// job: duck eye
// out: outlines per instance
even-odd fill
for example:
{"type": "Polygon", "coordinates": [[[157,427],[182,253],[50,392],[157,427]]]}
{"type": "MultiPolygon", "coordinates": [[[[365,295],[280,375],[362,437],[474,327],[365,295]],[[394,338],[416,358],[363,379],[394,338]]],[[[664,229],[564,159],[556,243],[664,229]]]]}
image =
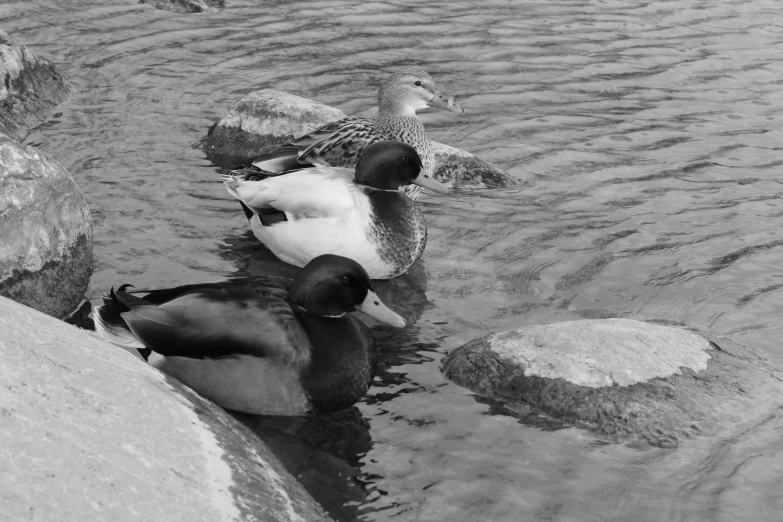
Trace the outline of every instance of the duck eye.
{"type": "Polygon", "coordinates": [[[422,84],[422,82],[420,81],[415,81],[414,85],[417,86],[421,86],[422,84]]]}
{"type": "Polygon", "coordinates": [[[404,163],[408,163],[409,162],[409,158],[405,156],[404,156],[400,158],[400,162],[404,163]]]}
{"type": "Polygon", "coordinates": [[[340,277],[340,282],[344,284],[351,282],[351,277],[348,275],[344,275],[340,277]]]}

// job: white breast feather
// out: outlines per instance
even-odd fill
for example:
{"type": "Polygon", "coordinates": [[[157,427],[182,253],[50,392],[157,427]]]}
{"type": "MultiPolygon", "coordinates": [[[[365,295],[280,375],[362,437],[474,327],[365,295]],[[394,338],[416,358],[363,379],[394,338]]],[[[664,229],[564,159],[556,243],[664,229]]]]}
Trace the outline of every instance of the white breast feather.
{"type": "Polygon", "coordinates": [[[352,173],[349,169],[315,168],[295,172],[258,181],[247,181],[241,180],[237,181],[236,194],[240,200],[253,210],[273,208],[285,212],[289,220],[304,217],[335,217],[355,206],[355,198],[353,193],[357,190],[351,181],[352,173]]]}
{"type": "Polygon", "coordinates": [[[289,214],[286,210],[288,221],[277,223],[270,226],[263,226],[257,216],[251,218],[251,227],[256,237],[268,247],[279,258],[294,265],[303,266],[313,258],[323,254],[335,254],[350,258],[362,265],[372,278],[388,277],[391,267],[378,256],[377,246],[368,239],[368,229],[370,225],[371,204],[366,195],[360,190],[351,191],[352,204],[341,212],[328,216],[315,217],[289,214]]]}

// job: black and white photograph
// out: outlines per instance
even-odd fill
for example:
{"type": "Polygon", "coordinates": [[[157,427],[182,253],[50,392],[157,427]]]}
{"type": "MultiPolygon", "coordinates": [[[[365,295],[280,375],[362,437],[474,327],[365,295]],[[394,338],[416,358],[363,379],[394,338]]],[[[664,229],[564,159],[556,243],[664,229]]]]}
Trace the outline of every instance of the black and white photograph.
{"type": "Polygon", "coordinates": [[[783,65],[783,3],[773,0],[0,0],[0,522],[783,522],[783,211],[783,65]]]}

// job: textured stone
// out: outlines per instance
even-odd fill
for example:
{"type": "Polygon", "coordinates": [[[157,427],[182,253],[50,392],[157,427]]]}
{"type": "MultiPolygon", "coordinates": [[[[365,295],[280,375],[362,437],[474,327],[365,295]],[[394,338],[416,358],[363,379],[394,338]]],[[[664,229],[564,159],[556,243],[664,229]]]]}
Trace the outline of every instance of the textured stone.
{"type": "Polygon", "coordinates": [[[452,351],[443,361],[442,370],[449,379],[478,393],[499,399],[525,402],[559,419],[579,424],[616,437],[640,437],[652,444],[665,447],[675,446],[679,440],[697,435],[725,435],[747,422],[767,414],[772,406],[769,399],[783,393],[783,383],[775,371],[748,350],[725,339],[711,341],[690,331],[625,319],[575,321],[525,327],[476,339],[452,351]]]}
{"type": "Polygon", "coordinates": [[[0,297],[0,390],[0,468],[0,512],[5,520],[99,520],[266,521],[315,521],[330,520],[259,438],[216,406],[127,352],[72,326],[0,297]]]}
{"type": "Polygon", "coordinates": [[[250,158],[312,131],[326,124],[346,117],[342,111],[317,102],[283,92],[267,89],[252,92],[237,101],[220,121],[208,131],[208,135],[195,145],[202,148],[206,153],[250,158]]]}
{"type": "MultiPolygon", "coordinates": [[[[233,105],[226,116],[211,128],[206,136],[194,144],[194,148],[201,148],[211,157],[233,168],[280,145],[306,134],[326,124],[347,117],[341,110],[308,99],[275,90],[266,89],[249,93],[233,105]],[[239,159],[224,161],[226,157],[239,159]]],[[[442,144],[433,141],[436,165],[434,177],[452,187],[475,188],[497,188],[517,185],[518,181],[512,176],[469,152],[442,144]]]]}
{"type": "Polygon", "coordinates": [[[66,170],[33,147],[22,147],[13,140],[0,134],[0,294],[53,316],[61,317],[75,309],[85,293],[93,269],[92,244],[92,229],[89,212],[85,199],[71,176],[66,170]]]}
{"type": "Polygon", "coordinates": [[[69,87],[64,77],[56,69],[53,63],[36,55],[33,51],[24,46],[19,46],[4,32],[0,29],[0,131],[18,139],[27,134],[29,128],[41,123],[49,114],[52,108],[63,101],[67,96],[69,87]]]}
{"type": "Polygon", "coordinates": [[[464,188],[500,188],[518,185],[520,183],[514,177],[475,155],[469,152],[436,142],[432,142],[435,155],[435,168],[434,177],[448,186],[464,188]]]}
{"type": "Polygon", "coordinates": [[[149,4],[158,9],[176,12],[180,12],[197,13],[214,11],[215,9],[224,7],[224,0],[139,0],[139,4],[149,4]]]}

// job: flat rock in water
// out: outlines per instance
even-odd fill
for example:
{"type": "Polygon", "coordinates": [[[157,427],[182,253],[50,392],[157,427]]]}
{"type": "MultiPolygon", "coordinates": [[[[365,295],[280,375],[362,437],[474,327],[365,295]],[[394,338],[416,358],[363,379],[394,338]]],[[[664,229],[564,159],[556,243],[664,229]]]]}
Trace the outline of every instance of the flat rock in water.
{"type": "Polygon", "coordinates": [[[710,340],[688,330],[625,319],[582,320],[524,327],[476,339],[452,351],[443,361],[442,370],[447,378],[480,394],[500,399],[525,402],[557,418],[588,427],[616,437],[639,437],[654,445],[665,447],[677,446],[678,441],[700,435],[726,435],[740,431],[751,422],[765,416],[780,403],[783,382],[771,367],[746,349],[726,339],[710,340]]]}
{"type": "MultiPolygon", "coordinates": [[[[258,156],[278,146],[311,132],[319,127],[346,117],[340,110],[311,100],[276,90],[266,89],[249,93],[234,104],[229,111],[194,147],[203,149],[211,158],[225,156],[244,159],[234,167],[250,158],[258,156]]],[[[469,152],[433,141],[436,163],[435,178],[453,187],[474,188],[497,188],[517,185],[518,181],[512,176],[469,152]]]]}
{"type": "Polygon", "coordinates": [[[0,459],[0,510],[3,520],[29,520],[136,521],[141,520],[306,522],[330,520],[259,438],[215,405],[125,351],[75,327],[0,297],[0,388],[1,446],[0,459]]]}
{"type": "Polygon", "coordinates": [[[74,310],[84,296],[93,268],[93,246],[92,229],[88,207],[84,197],[70,174],[60,165],[33,147],[24,147],[8,137],[0,134],[0,294],[55,317],[61,317],[74,310]]]}
{"type": "Polygon", "coordinates": [[[14,138],[20,138],[26,135],[30,128],[42,122],[49,114],[52,108],[62,102],[67,97],[69,87],[63,75],[57,71],[53,63],[39,56],[27,47],[17,45],[4,31],[0,30],[0,94],[0,131],[14,138]]]}

